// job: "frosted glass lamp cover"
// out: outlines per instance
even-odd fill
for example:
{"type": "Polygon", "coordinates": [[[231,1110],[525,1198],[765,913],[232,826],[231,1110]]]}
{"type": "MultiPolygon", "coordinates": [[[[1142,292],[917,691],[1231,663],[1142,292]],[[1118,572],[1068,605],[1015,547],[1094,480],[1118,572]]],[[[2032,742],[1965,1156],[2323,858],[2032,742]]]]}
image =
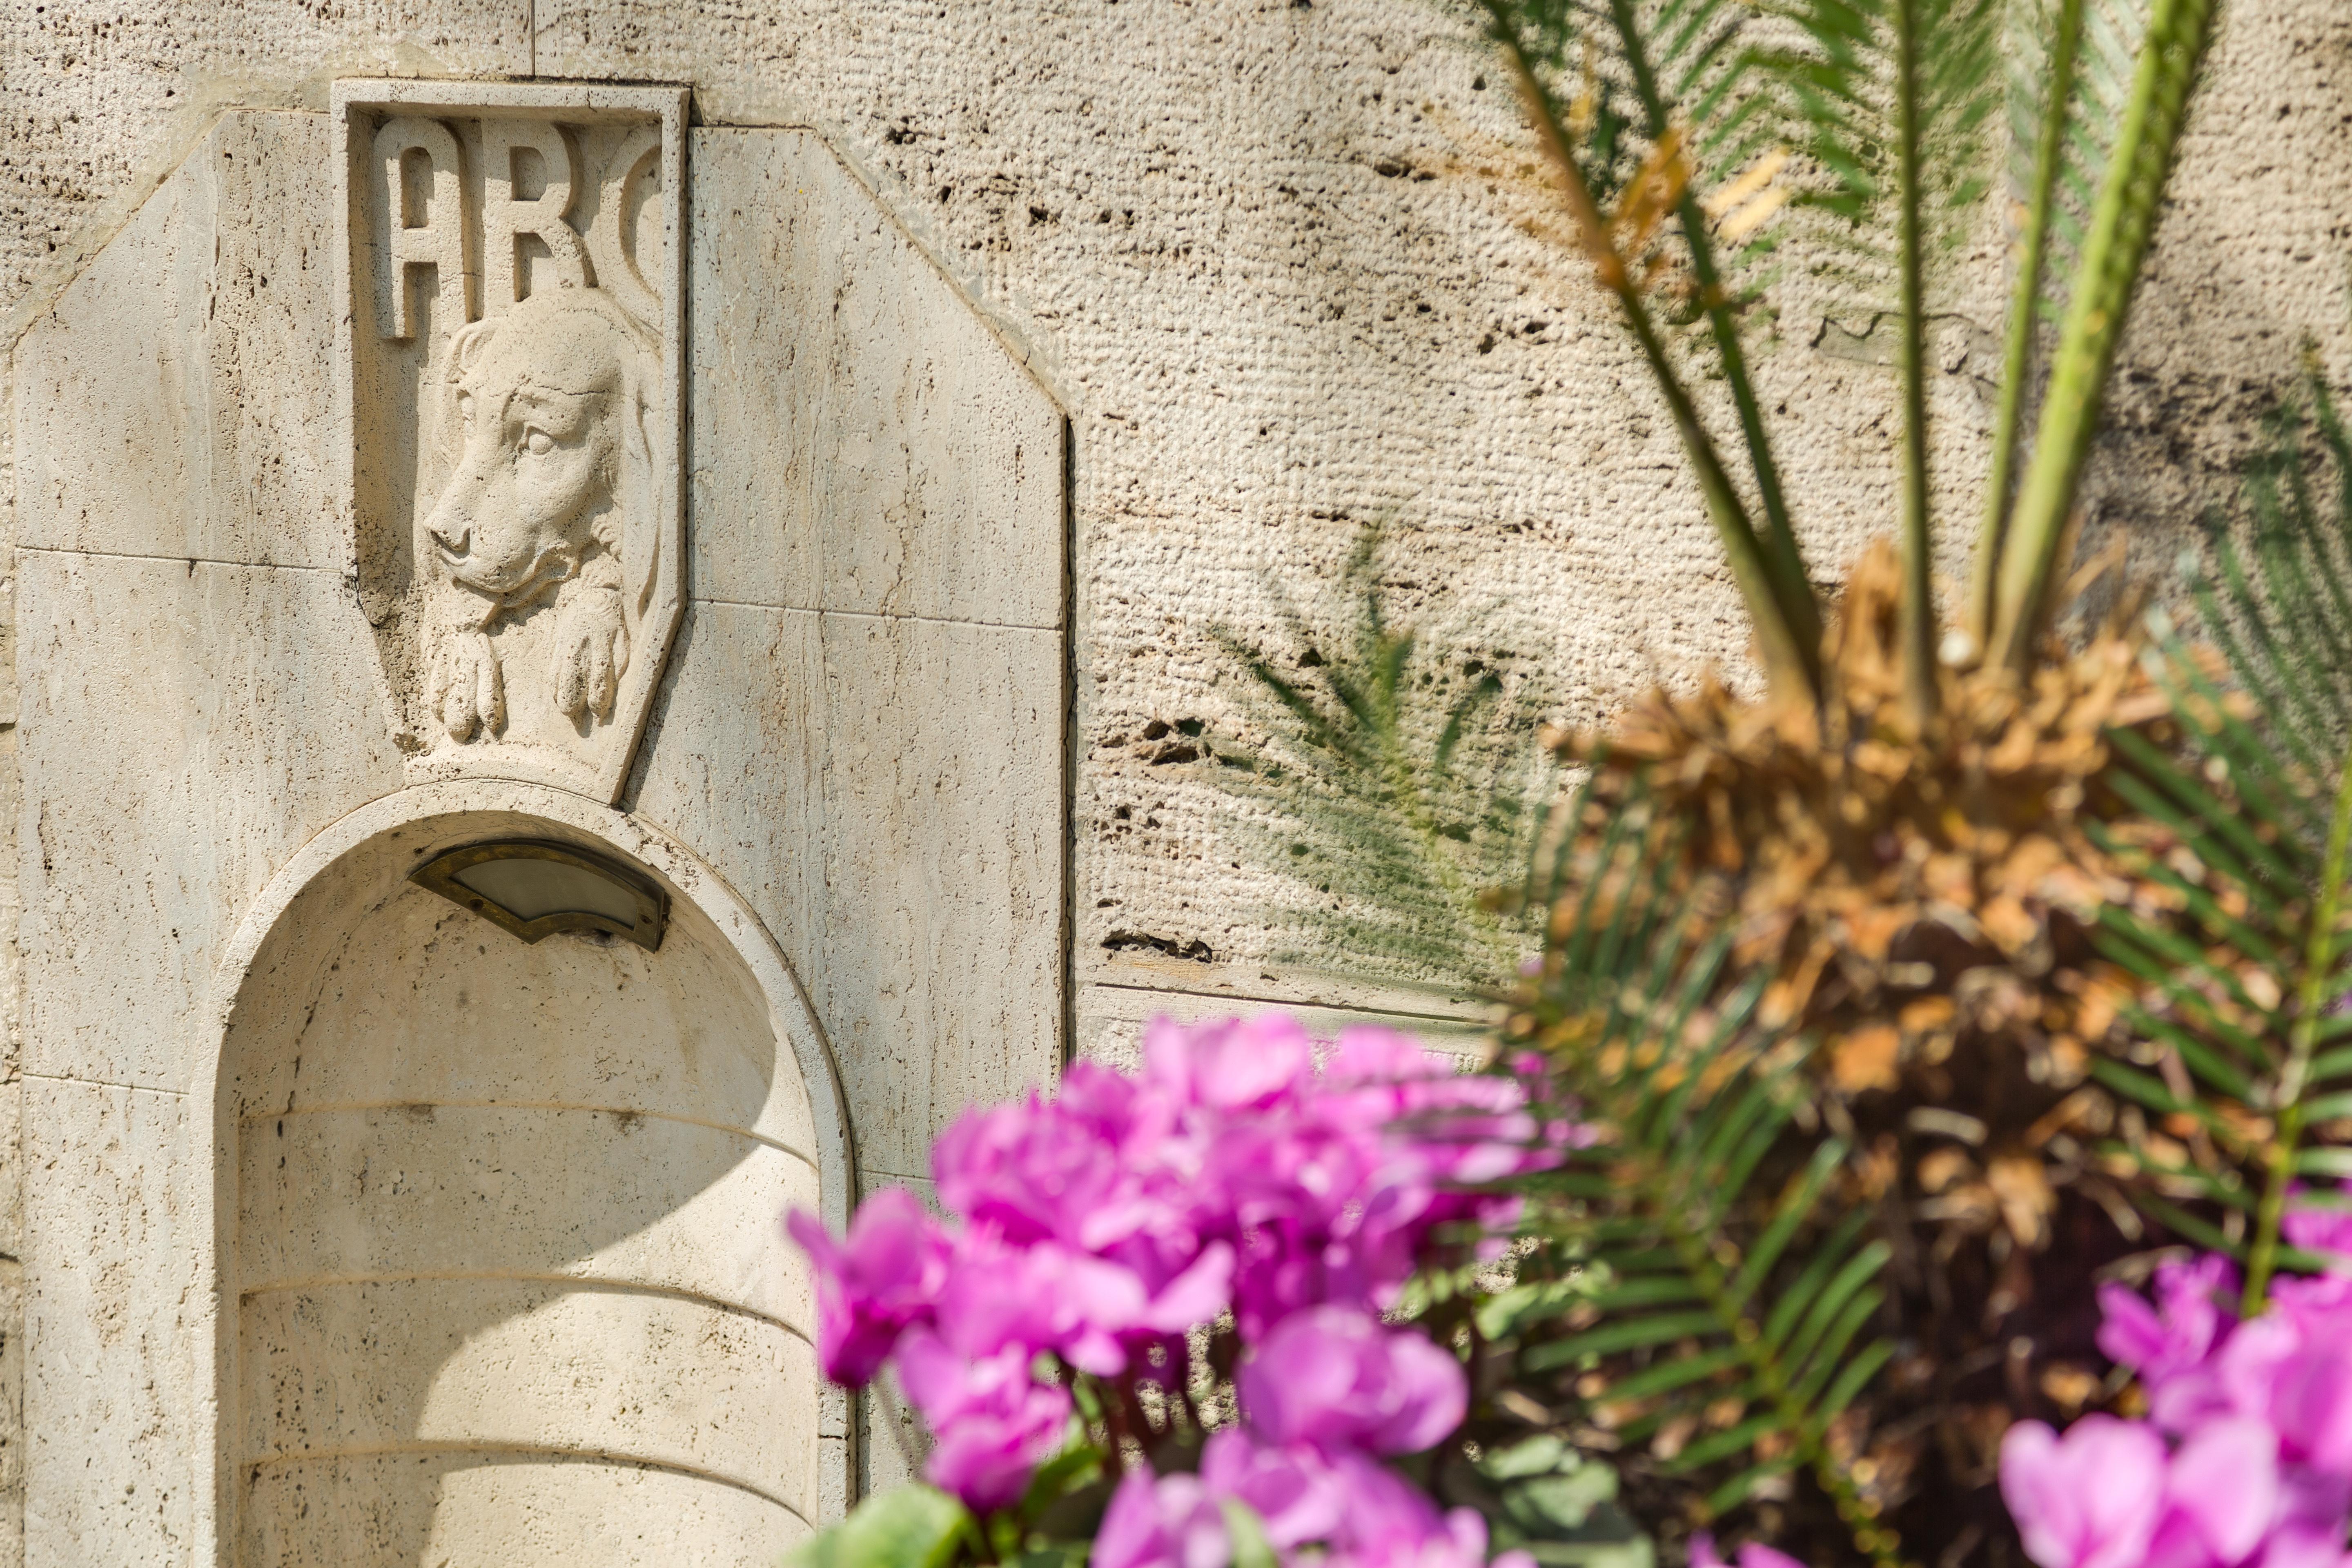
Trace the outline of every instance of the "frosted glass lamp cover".
{"type": "Polygon", "coordinates": [[[445,853],[411,873],[409,879],[490,921],[528,943],[561,931],[592,931],[625,938],[652,952],[659,947],[667,915],[667,898],[651,878],[639,870],[566,845],[535,840],[504,840],[476,844],[445,853]]]}

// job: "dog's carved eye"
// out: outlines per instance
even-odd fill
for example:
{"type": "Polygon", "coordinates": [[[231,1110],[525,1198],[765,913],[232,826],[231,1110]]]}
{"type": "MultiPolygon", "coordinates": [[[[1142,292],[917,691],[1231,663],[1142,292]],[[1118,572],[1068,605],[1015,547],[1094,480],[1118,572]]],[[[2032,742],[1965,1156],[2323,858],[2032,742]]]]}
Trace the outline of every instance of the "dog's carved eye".
{"type": "Polygon", "coordinates": [[[552,450],[555,442],[544,430],[530,429],[525,437],[525,447],[531,455],[544,455],[552,450]]]}

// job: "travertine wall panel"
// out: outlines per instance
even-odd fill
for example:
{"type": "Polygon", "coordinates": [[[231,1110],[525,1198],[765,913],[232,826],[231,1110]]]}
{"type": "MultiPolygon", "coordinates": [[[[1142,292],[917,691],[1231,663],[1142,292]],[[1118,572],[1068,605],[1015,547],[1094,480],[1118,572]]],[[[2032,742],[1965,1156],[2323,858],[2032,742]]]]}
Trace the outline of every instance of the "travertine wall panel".
{"type": "Polygon", "coordinates": [[[403,1105],[257,1119],[243,1143],[241,1226],[251,1240],[239,1258],[248,1281],[276,1283],[410,1275],[444,1277],[489,1271],[637,1285],[738,1303],[811,1339],[816,1327],[807,1278],[779,1264],[773,1229],[780,1205],[818,1209],[817,1179],[809,1160],[730,1131],[628,1110],[403,1105]]]}
{"type": "Polygon", "coordinates": [[[751,1492],[707,1486],[675,1472],[594,1460],[499,1459],[434,1454],[393,1454],[341,1460],[288,1463],[264,1471],[257,1487],[257,1506],[246,1548],[248,1560],[297,1568],[348,1568],[352,1562],[595,1563],[600,1568],[677,1568],[679,1539],[738,1543],[743,1563],[766,1568],[807,1537],[806,1528],[751,1492]],[[500,1521],[497,1532],[454,1530],[435,1516],[433,1499],[451,1499],[460,1518],[500,1521]],[[331,1528],[281,1533],[278,1526],[303,1515],[333,1514],[331,1528]]]}
{"type": "Polygon", "coordinates": [[[26,911],[28,1071],[181,1090],[195,1068],[186,1057],[215,958],[249,899],[294,849],[338,816],[400,784],[372,647],[340,574],[28,550],[19,555],[19,605],[37,674],[26,692],[26,785],[38,806],[20,853],[26,911]]]}
{"type": "Polygon", "coordinates": [[[815,1409],[815,1354],[805,1339],[747,1315],[656,1293],[559,1287],[528,1280],[462,1279],[367,1281],[257,1294],[245,1315],[244,1370],[258,1396],[246,1400],[246,1458],[265,1466],[313,1451],[338,1455],[415,1447],[614,1455],[688,1469],[753,1490],[808,1518],[814,1512],[815,1442],[789,1413],[815,1409]]]}
{"type": "Polygon", "coordinates": [[[761,916],[814,1003],[822,997],[825,962],[823,831],[823,661],[818,613],[698,600],[690,604],[673,648],[668,679],[657,699],[654,742],[641,756],[632,791],[638,810],[696,845],[761,916]]]}
{"type": "MultiPolygon", "coordinates": [[[[33,1158],[26,1249],[63,1255],[35,1278],[31,1412],[58,1431],[99,1433],[131,1412],[162,1523],[131,1529],[119,1500],[67,1495],[91,1483],[90,1438],[66,1440],[28,1472],[32,1562],[172,1562],[208,1553],[215,1508],[262,1558],[387,1551],[631,1558],[665,1487],[644,1466],[686,1466],[773,1500],[759,1521],[695,1504],[751,1561],[846,1505],[843,1406],[816,1396],[806,1275],[772,1231],[787,1202],[840,1210],[848,1183],[816,1184],[810,1105],[736,1048],[795,987],[752,997],[673,937],[656,961],[620,949],[610,987],[499,967],[551,959],[415,889],[305,904],[324,949],[267,978],[278,1031],[222,1069],[227,1186],[179,1122],[208,1081],[231,943],[249,942],[257,898],[313,839],[404,784],[385,680],[353,579],[330,408],[338,363],[320,191],[337,152],[323,114],[226,116],[121,237],[12,346],[8,431],[28,456],[21,513],[38,526],[18,553],[30,790],[18,839],[35,1082],[45,1097],[139,1094],[170,1109],[173,1139],[67,1158],[33,1158]],[[224,1275],[122,1268],[69,1226],[109,1180],[134,1213],[227,1212],[224,1275]],[[356,1498],[351,1444],[470,1444],[477,1462],[383,1474],[457,1503],[356,1498]],[[144,1335],[92,1350],[46,1330],[45,1300],[144,1335]],[[660,1001],[696,1018],[672,1063],[635,1009],[660,1001]],[[205,1483],[215,1398],[232,1417],[216,1492],[205,1483]],[[517,1464],[504,1447],[620,1456],[608,1465],[517,1464]],[[214,1311],[229,1324],[220,1384],[203,1381],[214,1311]]],[[[829,417],[797,473],[772,430],[719,427],[734,390],[695,391],[710,436],[695,458],[713,498],[782,489],[724,518],[623,803],[649,829],[670,828],[751,894],[837,1042],[867,1181],[919,1170],[931,1133],[965,1106],[1050,1079],[1064,1034],[1064,420],[1049,395],[807,132],[745,132],[708,138],[709,189],[746,195],[730,232],[794,269],[803,322],[741,335],[740,373],[829,417]],[[804,583],[787,592],[764,558],[802,538],[817,542],[804,583]]],[[[906,1469],[895,1448],[868,1467],[877,1479],[906,1469]]]]}
{"type": "Polygon", "coordinates": [[[689,443],[693,613],[681,636],[661,737],[641,767],[639,810],[709,838],[713,857],[763,909],[827,1022],[858,1132],[861,1169],[885,1178],[924,1173],[930,1137],[962,1108],[1045,1081],[1056,1066],[1061,1035],[1063,416],[1051,399],[815,136],[799,131],[702,131],[693,142],[689,443]],[[708,705],[709,724],[668,717],[688,701],[708,705]]]}
{"type": "Polygon", "coordinates": [[[1059,793],[1061,643],[1053,632],[697,602],[681,634],[661,735],[640,769],[638,809],[698,844],[772,925],[827,1024],[867,1175],[887,1180],[927,1173],[929,1139],[961,1109],[1045,1082],[1057,1063],[1061,1013],[1059,793]]]}
{"type": "Polygon", "coordinates": [[[820,140],[807,132],[703,131],[695,139],[693,289],[694,530],[698,595],[753,603],[1045,627],[1062,623],[1063,445],[1061,411],[820,140]]]}
{"type": "Polygon", "coordinates": [[[24,1412],[27,1495],[38,1500],[24,1510],[27,1562],[45,1563],[183,1562],[191,1549],[195,1440],[187,1333],[194,1314],[195,1239],[187,1222],[188,1139],[184,1096],[110,1085],[64,1081],[27,1074],[26,1111],[27,1185],[24,1412]]]}
{"type": "Polygon", "coordinates": [[[227,115],[122,233],[16,346],[16,418],[30,459],[20,474],[20,545],[343,571],[348,544],[328,428],[334,319],[331,267],[334,181],[322,120],[316,116],[227,115]]]}
{"type": "Polygon", "coordinates": [[[829,926],[860,937],[835,947],[824,968],[823,1005],[860,1133],[860,1166],[894,1176],[927,1174],[930,1138],[965,1107],[1003,1099],[1050,1080],[1060,1053],[1062,846],[1057,816],[1037,807],[1058,794],[1061,775],[1061,638],[1055,633],[915,619],[827,614],[823,624],[826,687],[826,889],[829,926]]]}

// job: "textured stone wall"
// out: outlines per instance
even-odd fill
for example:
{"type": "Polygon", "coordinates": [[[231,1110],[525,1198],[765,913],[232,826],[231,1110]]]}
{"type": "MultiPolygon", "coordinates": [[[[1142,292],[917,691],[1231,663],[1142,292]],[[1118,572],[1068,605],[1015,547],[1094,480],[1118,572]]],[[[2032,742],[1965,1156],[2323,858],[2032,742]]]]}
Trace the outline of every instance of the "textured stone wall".
{"type": "MultiPolygon", "coordinates": [[[[226,104],[319,104],[331,76],[361,70],[690,81],[705,123],[814,125],[873,181],[905,226],[1025,349],[1073,417],[1077,725],[1076,896],[1080,977],[1266,990],[1258,963],[1276,944],[1263,914],[1296,892],[1250,863],[1225,798],[1153,726],[1234,721],[1237,684],[1206,630],[1268,631],[1278,583],[1294,594],[1335,565],[1367,521],[1390,530],[1391,586],[1493,649],[1543,662],[1574,711],[1588,715],[1651,677],[1740,655],[1738,607],[1674,446],[1613,324],[1568,267],[1515,224],[1516,198],[1483,174],[1515,123],[1459,14],[1419,0],[992,0],[991,4],[606,5],[572,0],[407,0],[353,5],[16,3],[0,47],[0,308],[19,323],[226,104]]],[[[2352,14],[2326,0],[2237,7],[2220,47],[2121,384],[2111,514],[2159,525],[2208,497],[2311,333],[2337,370],[2352,361],[2346,289],[2352,202],[2352,14]]],[[[1835,571],[1889,511],[1887,375],[1870,360],[1867,320],[1829,322],[1797,300],[1763,363],[1817,567],[1835,571]]],[[[1973,477],[1998,255],[1982,249],[1942,339],[1945,479],[1973,477]]],[[[2158,525],[2135,538],[2135,560],[2158,571],[2173,552],[2158,525]]]]}
{"type": "MultiPolygon", "coordinates": [[[[1243,816],[1170,734],[1239,723],[1241,688],[1209,631],[1273,636],[1280,591],[1309,599],[1370,522],[1390,532],[1384,578],[1402,600],[1484,651],[1542,664],[1574,717],[1591,717],[1655,674],[1740,657],[1738,607],[1667,427],[1613,323],[1571,268],[1517,226],[1517,197],[1482,174],[1516,123],[1457,13],[1423,0],[916,0],[618,5],[606,0],[10,0],[0,18],[0,342],[8,342],[229,106],[321,108],[336,74],[543,76],[691,83],[704,124],[814,127],[875,187],[885,205],[1023,352],[1072,418],[1075,970],[1080,1043],[1115,1043],[1152,1009],[1240,994],[1366,1006],[1385,998],[1266,964],[1277,942],[1266,913],[1299,891],[1250,859],[1243,816]]],[[[2128,521],[2136,568],[2168,571],[2181,517],[2213,498],[2311,336],[2339,382],[2352,371],[2352,9],[2335,0],[2238,5],[2218,50],[2126,357],[2094,531],[2128,521]]],[[[1892,389],[1860,321],[1797,300],[1761,363],[1817,568],[1833,572],[1890,514],[1892,389]]],[[[1999,255],[1982,247],[1937,340],[1947,490],[1973,478],[1999,255]]],[[[17,1488],[16,1275],[17,1161],[0,1170],[0,1487],[17,1488]]],[[[9,980],[0,1107],[15,1151],[19,1003],[9,980]]],[[[0,700],[0,746],[13,742],[14,696],[0,700]]],[[[0,1505],[0,1562],[19,1513],[0,1505]]]]}

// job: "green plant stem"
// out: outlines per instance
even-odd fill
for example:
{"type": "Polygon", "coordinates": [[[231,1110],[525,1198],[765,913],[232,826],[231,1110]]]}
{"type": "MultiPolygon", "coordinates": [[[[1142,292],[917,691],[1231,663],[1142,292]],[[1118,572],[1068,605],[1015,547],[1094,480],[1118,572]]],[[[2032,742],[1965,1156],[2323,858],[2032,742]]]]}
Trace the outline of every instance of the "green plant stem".
{"type": "Polygon", "coordinates": [[[2303,1098],[2326,1009],[2336,1000],[2336,965],[2347,854],[2352,846],[2352,755],[2347,755],[2342,766],[2319,882],[2314,892],[2296,1016],[2289,1032],[2289,1051],[2273,1099],[2276,1124],[2268,1158],[2264,1190],[2249,1253],[2242,1315],[2250,1318],[2263,1310],[2269,1281],[2275,1268],[2279,1237],[2305,1120],[2303,1098]]]}
{"type": "Polygon", "coordinates": [[[1993,431],[1986,511],[1974,563],[1969,629],[1978,649],[1984,649],[1990,638],[1995,580],[2011,511],[2019,439],[2032,370],[2041,295],[2048,262],[2050,219],[2063,163],[2064,142],[2084,25],[2084,0],[2061,0],[2048,64],[2047,96],[2037,139],[2034,171],[2021,233],[2019,266],[2011,294],[1993,431]]]}
{"type": "MultiPolygon", "coordinates": [[[[1685,188],[1677,205],[1677,215],[1700,300],[1738,415],[1765,517],[1763,542],[1775,594],[1796,637],[1817,647],[1822,636],[1822,614],[1795,534],[1767,427],[1708,236],[1706,217],[1695,192],[1685,188]]],[[[1644,113],[1647,133],[1654,143],[1670,134],[1674,125],[1633,0],[1611,0],[1611,14],[1644,113]]]]}
{"type": "Polygon", "coordinates": [[[2076,505],[2083,471],[2096,435],[2110,374],[2171,170],[2193,86],[2213,31],[2219,0],[2157,0],[2138,63],[2129,103],[2091,221],[2078,276],[2064,320],[2033,447],[1995,574],[1996,595],[1987,659],[2021,674],[2027,668],[2046,614],[2050,583],[2076,505]]]}
{"type": "Polygon", "coordinates": [[[1601,286],[1613,294],[1673,418],[1755,627],[1769,682],[1776,696],[1817,704],[1821,694],[1819,639],[1801,637],[1780,604],[1764,549],[1711,439],[1660,338],[1633,275],[1615,246],[1569,142],[1555,107],[1512,31],[1497,0],[1488,0],[1498,44],[1507,57],[1546,157],[1558,174],[1565,203],[1601,286]]]}
{"type": "Polygon", "coordinates": [[[1923,179],[1920,116],[1919,0],[1893,0],[1900,311],[1898,357],[1903,408],[1900,541],[1903,584],[1898,626],[1905,709],[1913,724],[1923,728],[1933,716],[1937,701],[1936,618],[1931,579],[1932,552],[1928,465],[1929,427],[1927,388],[1925,266],[1922,225],[1923,179]]]}

